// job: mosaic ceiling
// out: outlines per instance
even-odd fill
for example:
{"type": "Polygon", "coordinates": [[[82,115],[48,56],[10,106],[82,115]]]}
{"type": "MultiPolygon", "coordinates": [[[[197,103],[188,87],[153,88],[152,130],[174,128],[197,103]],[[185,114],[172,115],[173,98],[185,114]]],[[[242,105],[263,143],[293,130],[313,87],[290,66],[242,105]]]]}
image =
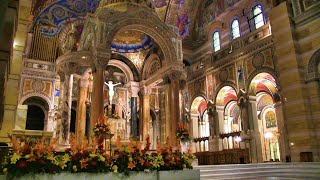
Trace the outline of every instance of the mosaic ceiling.
{"type": "Polygon", "coordinates": [[[80,19],[85,17],[87,13],[91,13],[94,12],[98,5],[100,0],[59,0],[50,4],[43,9],[35,19],[33,25],[39,25],[40,29],[43,34],[48,36],[52,36],[60,32],[64,25],[76,19],[80,18],[80,19]]]}
{"type": "Polygon", "coordinates": [[[152,41],[151,37],[141,32],[137,31],[125,30],[127,31],[121,31],[116,34],[113,40],[112,45],[112,50],[117,52],[124,53],[132,53],[137,52],[148,49],[152,46],[152,41]]]}

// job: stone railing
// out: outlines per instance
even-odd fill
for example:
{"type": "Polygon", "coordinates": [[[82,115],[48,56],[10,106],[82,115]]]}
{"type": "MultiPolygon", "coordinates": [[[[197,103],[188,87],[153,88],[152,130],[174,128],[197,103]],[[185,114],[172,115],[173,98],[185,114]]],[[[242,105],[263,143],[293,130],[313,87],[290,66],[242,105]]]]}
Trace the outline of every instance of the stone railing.
{"type": "Polygon", "coordinates": [[[207,165],[226,164],[240,164],[249,163],[249,153],[248,149],[230,149],[228,150],[219,151],[215,152],[199,152],[195,153],[196,156],[198,160],[198,164],[201,165],[207,165]]]}

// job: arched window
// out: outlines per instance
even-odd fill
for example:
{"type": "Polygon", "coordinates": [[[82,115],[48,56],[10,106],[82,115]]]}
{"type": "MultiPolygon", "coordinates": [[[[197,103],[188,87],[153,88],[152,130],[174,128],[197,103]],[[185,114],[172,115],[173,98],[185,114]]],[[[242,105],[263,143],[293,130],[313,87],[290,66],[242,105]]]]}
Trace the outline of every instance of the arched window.
{"type": "Polygon", "coordinates": [[[232,39],[236,39],[236,38],[240,37],[240,32],[239,21],[236,19],[235,19],[232,21],[231,28],[232,39]]]}
{"type": "Polygon", "coordinates": [[[217,51],[220,50],[220,44],[219,33],[217,30],[215,33],[214,31],[213,38],[213,47],[215,53],[217,51]]]}
{"type": "Polygon", "coordinates": [[[254,21],[255,29],[257,29],[262,26],[264,25],[264,19],[262,10],[262,6],[260,5],[256,5],[253,9],[253,17],[254,21]]]}

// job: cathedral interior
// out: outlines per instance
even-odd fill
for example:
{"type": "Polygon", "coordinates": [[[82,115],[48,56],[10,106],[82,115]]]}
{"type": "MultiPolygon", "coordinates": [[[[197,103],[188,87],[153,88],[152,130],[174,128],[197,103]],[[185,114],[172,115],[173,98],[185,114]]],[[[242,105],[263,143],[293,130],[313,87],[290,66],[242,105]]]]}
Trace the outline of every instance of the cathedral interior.
{"type": "Polygon", "coordinates": [[[106,116],[110,122],[112,133],[126,143],[130,136],[142,141],[149,136],[151,140],[151,146],[154,150],[158,141],[162,143],[168,142],[172,145],[179,143],[176,137],[178,123],[187,123],[192,139],[188,146],[196,156],[199,164],[220,164],[274,162],[301,162],[320,161],[320,1],[316,0],[0,0],[0,145],[10,146],[8,134],[18,137],[56,137],[61,149],[68,147],[71,134],[75,134],[79,142],[85,137],[92,137],[92,128],[101,116],[106,116]]]}

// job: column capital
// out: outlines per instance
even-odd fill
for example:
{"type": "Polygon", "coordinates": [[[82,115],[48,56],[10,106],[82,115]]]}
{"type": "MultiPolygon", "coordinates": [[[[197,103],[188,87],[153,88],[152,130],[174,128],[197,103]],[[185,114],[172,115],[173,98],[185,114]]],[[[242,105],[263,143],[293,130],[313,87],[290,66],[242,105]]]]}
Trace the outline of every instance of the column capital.
{"type": "Polygon", "coordinates": [[[141,91],[142,95],[147,96],[147,95],[151,95],[152,91],[152,88],[151,88],[147,86],[144,86],[140,87],[140,93],[141,91]]]}
{"type": "Polygon", "coordinates": [[[131,97],[138,97],[138,92],[140,91],[139,82],[132,81],[128,83],[124,86],[128,88],[131,94],[131,97]]]}
{"type": "Polygon", "coordinates": [[[80,89],[81,88],[87,88],[89,85],[89,79],[87,78],[83,78],[85,79],[81,79],[78,81],[80,89]]]}
{"type": "Polygon", "coordinates": [[[248,96],[248,100],[251,102],[255,102],[257,99],[257,97],[255,96],[248,96]]]}
{"type": "Polygon", "coordinates": [[[216,106],[216,110],[217,112],[222,111],[223,113],[224,109],[224,106],[216,106]]]}
{"type": "Polygon", "coordinates": [[[93,60],[95,68],[100,68],[105,69],[107,67],[108,63],[111,58],[111,51],[101,50],[96,50],[96,52],[94,52],[94,56],[93,60]]]}

